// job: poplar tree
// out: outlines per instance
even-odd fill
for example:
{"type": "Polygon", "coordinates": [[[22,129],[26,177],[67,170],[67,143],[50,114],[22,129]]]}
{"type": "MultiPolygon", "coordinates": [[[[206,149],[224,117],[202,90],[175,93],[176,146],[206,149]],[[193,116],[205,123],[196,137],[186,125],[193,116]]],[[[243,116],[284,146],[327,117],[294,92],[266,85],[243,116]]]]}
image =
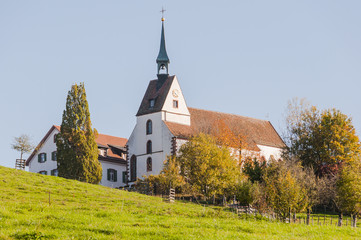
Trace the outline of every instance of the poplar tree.
{"type": "Polygon", "coordinates": [[[66,108],[63,113],[61,128],[60,132],[56,138],[58,173],[60,177],[71,179],[75,179],[81,181],[95,184],[99,183],[102,177],[102,167],[98,160],[98,149],[95,140],[97,134],[96,130],[92,128],[84,84],[84,83],[72,85],[71,89],[68,93],[66,104],[66,108]]]}

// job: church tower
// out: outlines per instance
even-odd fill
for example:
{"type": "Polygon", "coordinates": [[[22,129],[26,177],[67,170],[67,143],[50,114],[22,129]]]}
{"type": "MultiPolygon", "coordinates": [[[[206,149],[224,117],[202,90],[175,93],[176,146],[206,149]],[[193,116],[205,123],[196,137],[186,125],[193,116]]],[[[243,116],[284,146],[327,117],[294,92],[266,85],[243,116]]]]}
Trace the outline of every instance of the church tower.
{"type": "Polygon", "coordinates": [[[157,79],[150,81],[139,108],[136,115],[137,119],[136,125],[128,141],[128,173],[130,184],[134,183],[136,179],[151,174],[155,175],[159,174],[163,167],[163,163],[167,156],[171,155],[173,136],[166,124],[172,123],[190,127],[190,114],[177,78],[175,75],[169,76],[169,65],[170,61],[166,49],[164,22],[164,18],[162,18],[161,34],[159,54],[156,59],[157,67],[157,79]]]}

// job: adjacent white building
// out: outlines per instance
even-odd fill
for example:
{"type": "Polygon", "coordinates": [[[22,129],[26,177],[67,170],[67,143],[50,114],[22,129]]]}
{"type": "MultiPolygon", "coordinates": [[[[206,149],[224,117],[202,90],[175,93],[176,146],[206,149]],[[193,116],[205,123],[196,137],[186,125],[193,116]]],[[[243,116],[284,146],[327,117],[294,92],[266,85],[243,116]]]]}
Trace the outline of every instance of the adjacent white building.
{"type": "MultiPolygon", "coordinates": [[[[96,141],[99,153],[98,159],[102,166],[103,172],[103,177],[100,184],[104,186],[116,188],[125,186],[127,182],[127,176],[126,147],[127,139],[103,134],[98,134],[96,141]]],[[[57,150],[55,141],[55,137],[60,131],[60,127],[53,125],[26,161],[26,166],[28,166],[30,172],[41,173],[39,174],[58,176],[56,154],[57,150]]]]}
{"type": "Polygon", "coordinates": [[[176,76],[169,76],[168,69],[169,59],[166,52],[164,30],[164,19],[162,19],[161,41],[159,54],[156,61],[158,66],[158,70],[157,79],[150,81],[136,116],[136,125],[128,141],[128,165],[129,183],[132,184],[138,178],[142,178],[143,176],[159,174],[162,169],[167,156],[176,154],[182,144],[183,144],[191,137],[201,132],[211,134],[220,121],[235,133],[240,134],[245,137],[247,143],[246,148],[241,151],[242,156],[255,156],[267,160],[280,158],[282,149],[285,145],[280,137],[272,125],[269,121],[246,117],[230,114],[191,108],[187,106],[185,99],[178,80],[176,76]]]}

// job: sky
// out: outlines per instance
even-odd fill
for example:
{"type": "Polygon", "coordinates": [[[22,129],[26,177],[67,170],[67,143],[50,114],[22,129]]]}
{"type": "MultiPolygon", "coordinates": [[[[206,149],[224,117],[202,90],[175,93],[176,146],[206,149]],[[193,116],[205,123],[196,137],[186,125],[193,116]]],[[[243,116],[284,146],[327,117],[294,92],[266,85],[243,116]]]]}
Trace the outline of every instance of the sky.
{"type": "Polygon", "coordinates": [[[156,78],[156,59],[159,49],[161,26],[161,8],[165,8],[165,30],[167,51],[170,59],[169,72],[178,78],[188,106],[198,108],[269,120],[281,134],[285,129],[285,112],[288,101],[294,98],[304,98],[320,109],[336,108],[353,119],[353,123],[359,136],[361,132],[361,13],[361,1],[306,0],[302,1],[287,0],[281,1],[276,0],[182,1],[150,1],[146,0],[130,1],[108,0],[104,1],[84,0],[71,1],[67,0],[50,1],[46,0],[0,0],[0,107],[1,111],[0,126],[0,148],[2,155],[0,165],[12,168],[20,154],[11,148],[14,137],[26,134],[31,137],[33,144],[38,144],[53,124],[60,125],[68,91],[74,83],[85,82],[92,123],[99,133],[128,138],[136,123],[136,114],[149,81],[156,78]]]}

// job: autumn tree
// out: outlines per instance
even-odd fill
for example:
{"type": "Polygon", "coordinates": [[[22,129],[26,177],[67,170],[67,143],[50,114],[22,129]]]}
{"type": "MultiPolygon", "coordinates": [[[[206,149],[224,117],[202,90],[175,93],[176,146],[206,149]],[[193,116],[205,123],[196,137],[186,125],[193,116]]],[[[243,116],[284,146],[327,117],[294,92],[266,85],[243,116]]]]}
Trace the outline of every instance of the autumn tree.
{"type": "Polygon", "coordinates": [[[11,145],[12,149],[16,150],[20,152],[20,159],[22,159],[24,153],[30,153],[34,148],[34,147],[30,141],[30,137],[28,135],[24,134],[20,135],[22,136],[16,137],[15,136],[14,141],[11,145]]]}
{"type": "Polygon", "coordinates": [[[178,160],[176,156],[168,156],[165,162],[164,161],[164,166],[159,176],[160,179],[160,183],[168,189],[171,188],[180,188],[184,186],[185,182],[184,177],[180,174],[181,172],[180,162],[178,160]]]}
{"type": "Polygon", "coordinates": [[[179,157],[178,157],[181,169],[181,174],[185,180],[191,187],[194,192],[202,195],[208,198],[214,195],[218,194],[222,195],[226,193],[227,189],[230,185],[234,186],[239,177],[240,171],[236,160],[232,158],[229,151],[226,147],[217,145],[216,139],[210,135],[203,134],[201,133],[191,139],[181,147],[179,157]]]}
{"type": "MultiPolygon", "coordinates": [[[[268,205],[279,215],[281,219],[285,220],[289,215],[290,208],[292,211],[301,212],[306,210],[310,203],[308,195],[307,187],[296,177],[293,171],[286,166],[285,162],[274,162],[268,167],[267,167],[263,178],[264,180],[264,189],[268,205]]],[[[298,170],[302,171],[301,169],[298,170]]]]}
{"type": "Polygon", "coordinates": [[[347,162],[354,161],[360,153],[360,141],[352,124],[352,120],[347,115],[343,114],[338,110],[334,109],[319,111],[316,107],[308,105],[301,101],[297,106],[297,100],[289,103],[287,122],[287,128],[286,141],[288,145],[286,153],[290,156],[299,158],[304,166],[312,167],[318,176],[333,175],[337,174],[339,168],[342,163],[347,162]]]}
{"type": "Polygon", "coordinates": [[[84,84],[82,83],[73,85],[68,93],[66,104],[66,108],[63,113],[61,128],[60,132],[57,136],[56,140],[57,150],[57,159],[59,176],[70,179],[75,179],[80,181],[98,184],[102,177],[102,167],[98,160],[98,149],[95,140],[97,133],[95,129],[92,129],[90,117],[84,84]]]}
{"type": "Polygon", "coordinates": [[[336,201],[338,206],[343,213],[348,213],[353,215],[353,226],[356,227],[357,215],[361,214],[361,161],[356,161],[350,163],[344,164],[339,174],[338,178],[336,182],[336,201]]]}

